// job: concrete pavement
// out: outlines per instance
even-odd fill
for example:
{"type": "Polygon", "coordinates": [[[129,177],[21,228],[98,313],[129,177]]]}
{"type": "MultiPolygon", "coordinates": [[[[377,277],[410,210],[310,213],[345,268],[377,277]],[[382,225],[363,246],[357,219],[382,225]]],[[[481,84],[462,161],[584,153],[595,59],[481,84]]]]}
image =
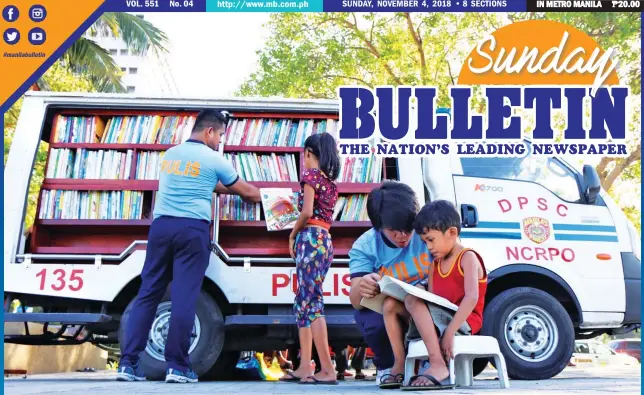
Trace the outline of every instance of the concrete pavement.
{"type": "MultiPolygon", "coordinates": [[[[176,394],[179,390],[193,394],[244,395],[252,394],[273,395],[309,394],[314,395],[347,394],[356,394],[367,395],[389,393],[379,389],[373,380],[360,382],[350,379],[337,386],[301,385],[292,383],[270,382],[202,382],[195,384],[167,384],[160,382],[121,383],[115,381],[115,372],[102,371],[93,373],[73,373],[29,376],[25,379],[18,377],[5,378],[4,393],[14,395],[49,394],[67,395],[124,394],[130,395],[135,394],[176,394]]],[[[553,379],[541,381],[511,381],[511,388],[507,390],[500,389],[495,370],[488,369],[475,379],[474,387],[466,389],[459,388],[445,393],[454,394],[466,394],[483,393],[492,395],[497,394],[520,394],[557,395],[618,393],[623,394],[641,394],[641,375],[640,366],[625,367],[569,368],[553,379]]],[[[403,393],[419,394],[428,392],[416,391],[407,391],[403,393]]],[[[401,393],[395,389],[392,393],[401,393]]]]}

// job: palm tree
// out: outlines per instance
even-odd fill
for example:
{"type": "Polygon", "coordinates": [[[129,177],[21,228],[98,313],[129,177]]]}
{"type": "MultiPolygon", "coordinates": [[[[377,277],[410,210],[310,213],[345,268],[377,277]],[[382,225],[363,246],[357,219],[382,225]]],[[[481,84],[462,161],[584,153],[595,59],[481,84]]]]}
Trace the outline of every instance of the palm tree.
{"type": "Polygon", "coordinates": [[[61,60],[64,65],[74,73],[81,73],[92,82],[97,91],[104,92],[125,92],[126,89],[121,80],[121,68],[117,65],[109,52],[91,38],[100,35],[105,35],[109,32],[115,37],[122,39],[134,55],[145,56],[151,51],[157,55],[167,51],[166,47],[168,40],[166,34],[149,22],[140,17],[126,13],[117,13],[109,12],[103,14],[92,26],[85,35],[78,39],[64,54],[61,60]]]}

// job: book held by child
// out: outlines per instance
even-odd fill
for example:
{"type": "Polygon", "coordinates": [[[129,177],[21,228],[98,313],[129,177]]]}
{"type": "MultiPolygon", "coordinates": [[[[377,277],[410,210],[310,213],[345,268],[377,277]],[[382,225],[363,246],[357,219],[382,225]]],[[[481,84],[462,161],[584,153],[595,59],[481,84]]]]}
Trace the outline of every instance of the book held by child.
{"type": "Polygon", "coordinates": [[[386,297],[389,296],[403,302],[408,294],[413,295],[428,302],[455,312],[458,310],[458,306],[450,302],[446,299],[416,286],[404,282],[389,276],[384,276],[378,283],[381,293],[373,298],[364,298],[360,301],[362,306],[382,314],[382,305],[386,297]]]}
{"type": "Polygon", "coordinates": [[[277,231],[293,228],[299,216],[294,194],[292,190],[288,188],[260,188],[262,204],[264,210],[267,228],[268,231],[277,231]]]}

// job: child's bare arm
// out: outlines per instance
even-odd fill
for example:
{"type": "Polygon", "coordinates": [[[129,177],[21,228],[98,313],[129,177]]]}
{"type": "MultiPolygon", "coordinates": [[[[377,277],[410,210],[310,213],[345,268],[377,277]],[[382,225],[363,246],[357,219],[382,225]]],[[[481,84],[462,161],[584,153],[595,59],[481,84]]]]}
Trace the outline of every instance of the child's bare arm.
{"type": "Polygon", "coordinates": [[[433,292],[433,268],[434,267],[430,266],[428,274],[429,275],[415,286],[418,287],[422,289],[431,293],[433,292]]]}
{"type": "Polygon", "coordinates": [[[295,254],[294,245],[297,234],[305,227],[308,220],[313,214],[313,209],[315,194],[314,188],[307,184],[305,184],[304,188],[303,205],[302,210],[290,234],[288,244],[289,242],[289,251],[292,258],[295,259],[295,254]]]}
{"type": "Polygon", "coordinates": [[[461,260],[461,265],[464,272],[464,284],[465,294],[459,307],[448,327],[445,332],[454,335],[472,312],[478,301],[479,294],[478,290],[479,272],[480,265],[478,259],[474,253],[468,251],[463,256],[461,260]]]}

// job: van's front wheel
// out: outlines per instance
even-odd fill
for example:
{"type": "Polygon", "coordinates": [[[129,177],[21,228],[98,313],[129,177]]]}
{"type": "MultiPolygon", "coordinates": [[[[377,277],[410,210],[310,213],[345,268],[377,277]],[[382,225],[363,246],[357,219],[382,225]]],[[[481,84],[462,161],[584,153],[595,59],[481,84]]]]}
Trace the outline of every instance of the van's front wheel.
{"type": "Polygon", "coordinates": [[[513,379],[532,380],[549,379],[560,373],[567,365],[570,360],[574,346],[574,328],[568,313],[554,297],[538,289],[527,287],[519,287],[502,292],[493,299],[485,309],[482,334],[495,337],[505,358],[509,377],[513,379]]]}

